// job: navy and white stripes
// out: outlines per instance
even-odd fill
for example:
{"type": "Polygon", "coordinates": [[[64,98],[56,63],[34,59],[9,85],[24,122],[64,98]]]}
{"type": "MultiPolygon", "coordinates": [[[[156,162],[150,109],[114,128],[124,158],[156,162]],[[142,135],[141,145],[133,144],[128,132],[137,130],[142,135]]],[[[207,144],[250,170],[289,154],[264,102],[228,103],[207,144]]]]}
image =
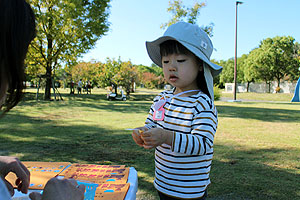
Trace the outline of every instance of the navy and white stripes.
{"type": "Polygon", "coordinates": [[[162,128],[167,130],[174,131],[173,141],[171,146],[164,144],[156,148],[155,155],[155,179],[154,184],[157,190],[167,195],[185,199],[189,199],[202,197],[206,188],[210,183],[209,175],[213,154],[213,143],[218,121],[217,116],[217,111],[213,103],[208,96],[201,92],[197,94],[187,97],[173,97],[173,91],[165,91],[156,96],[153,102],[157,102],[163,95],[172,99],[166,103],[164,107],[165,111],[165,117],[163,121],[153,121],[153,115],[154,109],[152,105],[148,116],[145,123],[147,128],[162,128]]]}

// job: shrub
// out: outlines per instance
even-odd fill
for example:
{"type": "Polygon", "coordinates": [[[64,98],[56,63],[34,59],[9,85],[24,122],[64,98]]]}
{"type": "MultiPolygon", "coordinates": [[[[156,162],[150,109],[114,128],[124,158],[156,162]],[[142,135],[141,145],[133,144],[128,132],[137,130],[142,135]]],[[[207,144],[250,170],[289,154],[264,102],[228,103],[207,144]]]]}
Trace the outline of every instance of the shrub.
{"type": "Polygon", "coordinates": [[[218,87],[214,87],[214,100],[216,101],[220,99],[221,95],[221,91],[218,87]]]}
{"type": "Polygon", "coordinates": [[[275,92],[278,93],[280,92],[281,88],[280,87],[276,87],[275,92]]]}

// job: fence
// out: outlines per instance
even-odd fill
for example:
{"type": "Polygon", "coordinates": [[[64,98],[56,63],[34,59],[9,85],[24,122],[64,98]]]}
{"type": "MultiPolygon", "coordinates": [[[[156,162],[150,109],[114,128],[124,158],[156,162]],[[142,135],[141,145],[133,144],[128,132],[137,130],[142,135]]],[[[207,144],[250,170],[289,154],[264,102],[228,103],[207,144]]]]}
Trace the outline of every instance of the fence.
{"type": "MultiPolygon", "coordinates": [[[[250,83],[249,86],[249,92],[262,93],[268,93],[269,91],[269,85],[265,83],[250,83]]],[[[280,92],[278,93],[294,93],[296,85],[296,83],[293,83],[285,81],[280,83],[280,92]]],[[[237,92],[240,93],[247,92],[247,83],[238,83],[237,86],[237,92]]],[[[231,93],[233,92],[234,84],[235,83],[225,83],[225,92],[231,93]]],[[[275,90],[277,86],[277,82],[276,81],[272,81],[270,85],[270,91],[271,93],[275,93],[276,92],[275,90]]]]}

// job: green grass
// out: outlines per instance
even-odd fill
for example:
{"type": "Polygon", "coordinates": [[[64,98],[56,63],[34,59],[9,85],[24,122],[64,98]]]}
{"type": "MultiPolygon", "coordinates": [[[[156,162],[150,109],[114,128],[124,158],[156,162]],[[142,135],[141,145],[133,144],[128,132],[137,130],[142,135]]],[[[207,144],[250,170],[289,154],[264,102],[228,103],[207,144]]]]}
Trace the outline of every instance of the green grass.
{"type": "MultiPolygon", "coordinates": [[[[290,102],[293,96],[293,94],[289,93],[279,93],[275,94],[271,93],[256,93],[251,92],[247,93],[237,93],[236,96],[237,100],[243,100],[254,101],[252,100],[259,101],[269,101],[273,102],[274,101],[278,102],[279,101],[286,102],[290,102]]],[[[225,99],[233,99],[233,94],[231,93],[225,93],[223,92],[221,96],[225,99]]]]}
{"type": "MultiPolygon", "coordinates": [[[[106,90],[94,90],[92,95],[79,95],[71,96],[67,94],[68,90],[61,90],[64,101],[35,101],[35,90],[28,90],[23,102],[0,120],[0,137],[1,155],[10,155],[17,156],[24,161],[62,161],[103,164],[124,164],[131,167],[135,167],[138,172],[139,180],[138,199],[158,199],[152,184],[154,173],[154,151],[140,148],[132,141],[130,132],[123,129],[142,126],[146,117],[153,98],[159,91],[148,90],[144,89],[130,96],[129,101],[106,101],[106,90]]],[[[292,97],[282,94],[255,94],[238,94],[238,98],[252,101],[233,102],[219,101],[215,102],[219,112],[219,123],[214,145],[215,153],[211,173],[212,184],[209,188],[209,200],[236,199],[300,199],[300,149],[299,145],[300,137],[300,103],[288,103],[292,97]]],[[[231,98],[223,93],[222,97],[231,98]]]]}

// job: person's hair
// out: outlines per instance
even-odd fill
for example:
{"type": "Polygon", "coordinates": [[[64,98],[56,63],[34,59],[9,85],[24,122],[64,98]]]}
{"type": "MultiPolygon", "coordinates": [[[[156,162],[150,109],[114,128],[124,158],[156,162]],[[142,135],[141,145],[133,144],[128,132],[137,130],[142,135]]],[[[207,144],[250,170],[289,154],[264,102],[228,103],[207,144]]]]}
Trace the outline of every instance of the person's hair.
{"type": "Polygon", "coordinates": [[[28,3],[24,0],[0,0],[0,71],[0,93],[7,89],[7,96],[4,103],[5,108],[4,112],[8,111],[16,105],[21,100],[23,92],[25,78],[24,69],[24,61],[30,42],[34,39],[35,35],[35,17],[33,11],[28,3]],[[5,84],[3,83],[8,83],[8,88],[4,88],[5,84]]]}
{"type": "Polygon", "coordinates": [[[200,90],[211,98],[208,90],[204,75],[204,64],[202,60],[198,57],[194,55],[194,54],[181,44],[175,40],[168,40],[160,44],[160,51],[161,57],[163,56],[167,56],[171,54],[181,54],[188,55],[193,54],[197,59],[197,63],[199,64],[199,68],[201,66],[203,66],[203,70],[198,72],[197,80],[197,84],[200,90]]]}

